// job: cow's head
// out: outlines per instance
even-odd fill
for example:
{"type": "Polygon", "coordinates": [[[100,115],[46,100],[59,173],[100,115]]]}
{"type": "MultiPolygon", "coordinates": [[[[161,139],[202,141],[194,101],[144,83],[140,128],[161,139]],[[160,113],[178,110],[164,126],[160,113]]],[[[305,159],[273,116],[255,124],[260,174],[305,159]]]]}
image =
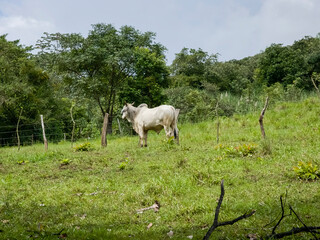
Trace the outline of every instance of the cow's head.
{"type": "Polygon", "coordinates": [[[125,118],[130,122],[131,122],[131,120],[129,116],[130,112],[130,106],[131,108],[134,103],[130,104],[126,103],[125,104],[122,110],[121,109],[122,119],[126,119],[125,118]]]}
{"type": "Polygon", "coordinates": [[[122,119],[127,118],[128,114],[128,109],[127,104],[126,104],[121,111],[122,119]]]}

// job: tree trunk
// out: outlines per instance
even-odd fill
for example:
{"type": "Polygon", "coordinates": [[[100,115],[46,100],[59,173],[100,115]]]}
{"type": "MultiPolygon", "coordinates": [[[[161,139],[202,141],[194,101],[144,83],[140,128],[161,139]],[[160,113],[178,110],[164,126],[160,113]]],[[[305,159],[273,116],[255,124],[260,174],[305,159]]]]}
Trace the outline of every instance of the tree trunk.
{"type": "Polygon", "coordinates": [[[112,134],[113,130],[112,132],[112,126],[113,116],[110,114],[108,117],[108,123],[107,132],[108,134],[112,134]]]}
{"type": "Polygon", "coordinates": [[[101,141],[101,145],[102,147],[106,147],[107,145],[107,140],[106,135],[107,137],[108,120],[108,115],[110,114],[106,113],[104,117],[103,128],[102,127],[101,141]]]}

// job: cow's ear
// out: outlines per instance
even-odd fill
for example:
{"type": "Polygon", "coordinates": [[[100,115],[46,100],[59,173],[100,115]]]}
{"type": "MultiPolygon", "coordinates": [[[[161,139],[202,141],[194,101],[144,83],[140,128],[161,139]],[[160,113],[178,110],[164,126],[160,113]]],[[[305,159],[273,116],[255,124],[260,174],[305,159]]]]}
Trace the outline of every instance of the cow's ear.
{"type": "Polygon", "coordinates": [[[131,105],[133,106],[135,102],[134,101],[131,105]]]}

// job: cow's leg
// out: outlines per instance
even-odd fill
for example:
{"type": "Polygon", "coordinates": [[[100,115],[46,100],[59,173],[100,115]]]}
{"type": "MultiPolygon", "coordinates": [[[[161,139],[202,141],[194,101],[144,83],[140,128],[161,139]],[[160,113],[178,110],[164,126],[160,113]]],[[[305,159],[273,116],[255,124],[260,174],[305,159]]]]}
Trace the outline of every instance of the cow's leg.
{"type": "Polygon", "coordinates": [[[179,128],[178,130],[177,125],[174,129],[174,137],[176,141],[176,142],[179,146],[179,128]]]}
{"type": "Polygon", "coordinates": [[[144,132],[144,142],[145,142],[144,146],[147,147],[147,133],[149,132],[145,131],[144,132]]]}
{"type": "Polygon", "coordinates": [[[144,137],[145,136],[140,137],[140,147],[143,147],[143,143],[144,137]]]}
{"type": "Polygon", "coordinates": [[[175,123],[174,122],[171,126],[172,130],[173,128],[173,133],[174,139],[175,139],[177,144],[179,144],[179,129],[177,128],[177,124],[175,123]]]}
{"type": "Polygon", "coordinates": [[[176,142],[179,146],[179,130],[177,126],[178,122],[178,118],[180,110],[181,109],[175,109],[175,119],[172,123],[172,128],[174,132],[174,137],[176,141],[176,142]]]}
{"type": "Polygon", "coordinates": [[[164,128],[167,138],[170,138],[172,136],[172,132],[169,126],[164,126],[164,128]]]}
{"type": "Polygon", "coordinates": [[[142,138],[140,136],[139,134],[139,136],[138,147],[142,147],[142,143],[140,142],[142,142],[142,138]]]}
{"type": "Polygon", "coordinates": [[[139,129],[140,144],[140,147],[143,147],[143,142],[145,139],[145,131],[143,129],[139,129]]]}

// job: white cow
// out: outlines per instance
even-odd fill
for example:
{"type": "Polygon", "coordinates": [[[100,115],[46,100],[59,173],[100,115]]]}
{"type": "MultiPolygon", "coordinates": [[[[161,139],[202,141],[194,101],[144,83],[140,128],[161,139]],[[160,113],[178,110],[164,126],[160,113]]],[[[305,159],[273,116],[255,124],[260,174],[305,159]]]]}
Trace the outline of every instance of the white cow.
{"type": "Polygon", "coordinates": [[[177,144],[179,144],[179,131],[177,127],[177,121],[179,110],[169,105],[163,105],[153,108],[148,108],[147,104],[142,104],[137,107],[134,107],[133,104],[128,104],[126,103],[121,112],[123,120],[125,118],[132,123],[134,129],[140,137],[139,143],[142,148],[144,139],[144,146],[147,147],[147,134],[149,130],[154,130],[159,134],[163,127],[168,138],[172,136],[176,139],[177,144]]]}

